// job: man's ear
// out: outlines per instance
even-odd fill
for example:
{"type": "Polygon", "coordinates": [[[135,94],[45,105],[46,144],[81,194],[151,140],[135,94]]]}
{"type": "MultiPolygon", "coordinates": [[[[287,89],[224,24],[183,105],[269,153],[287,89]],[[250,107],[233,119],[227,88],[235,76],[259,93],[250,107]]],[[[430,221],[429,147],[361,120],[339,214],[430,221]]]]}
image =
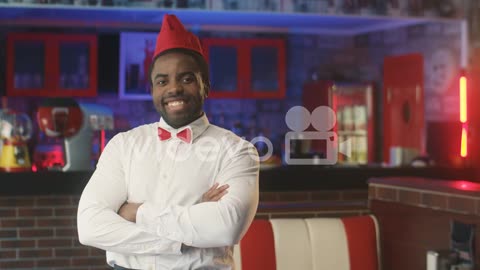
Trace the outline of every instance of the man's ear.
{"type": "Polygon", "coordinates": [[[209,87],[205,87],[204,95],[204,99],[206,99],[208,97],[209,91],[209,87]]]}
{"type": "Polygon", "coordinates": [[[210,88],[210,85],[207,84],[203,84],[202,91],[203,89],[203,99],[206,99],[208,97],[210,88]]]}

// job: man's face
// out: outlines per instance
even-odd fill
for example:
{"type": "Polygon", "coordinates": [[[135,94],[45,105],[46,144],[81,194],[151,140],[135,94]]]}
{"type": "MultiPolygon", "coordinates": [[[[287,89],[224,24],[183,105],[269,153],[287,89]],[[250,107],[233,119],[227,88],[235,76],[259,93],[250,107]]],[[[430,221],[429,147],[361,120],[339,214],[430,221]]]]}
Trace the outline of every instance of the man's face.
{"type": "Polygon", "coordinates": [[[155,107],[165,121],[172,127],[177,128],[187,125],[201,116],[204,99],[204,90],[202,90],[202,85],[200,73],[200,69],[193,57],[182,53],[172,52],[161,56],[155,61],[152,71],[151,78],[153,84],[152,91],[152,96],[155,107]]]}

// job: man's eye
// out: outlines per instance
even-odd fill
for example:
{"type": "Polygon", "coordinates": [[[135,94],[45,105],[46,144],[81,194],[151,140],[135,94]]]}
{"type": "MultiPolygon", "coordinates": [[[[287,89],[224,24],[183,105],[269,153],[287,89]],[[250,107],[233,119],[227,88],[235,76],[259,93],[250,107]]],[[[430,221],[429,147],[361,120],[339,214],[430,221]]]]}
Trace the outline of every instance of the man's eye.
{"type": "Polygon", "coordinates": [[[183,78],[183,82],[185,83],[189,83],[194,82],[195,78],[192,76],[187,76],[183,78]]]}
{"type": "Polygon", "coordinates": [[[162,86],[166,84],[166,81],[164,80],[158,80],[157,82],[156,80],[156,85],[158,85],[162,86]]]}

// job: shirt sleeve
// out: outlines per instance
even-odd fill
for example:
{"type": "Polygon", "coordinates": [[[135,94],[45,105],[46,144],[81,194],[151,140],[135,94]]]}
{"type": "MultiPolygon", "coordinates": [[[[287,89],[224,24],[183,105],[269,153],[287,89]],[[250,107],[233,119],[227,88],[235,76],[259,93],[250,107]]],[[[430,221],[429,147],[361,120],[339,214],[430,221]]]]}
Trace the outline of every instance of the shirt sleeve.
{"type": "Polygon", "coordinates": [[[249,143],[245,143],[246,147],[242,147],[237,153],[227,155],[216,180],[221,184],[229,184],[228,192],[219,202],[205,202],[190,206],[181,206],[177,205],[165,207],[147,202],[140,206],[137,213],[137,223],[142,225],[150,232],[162,237],[181,242],[189,246],[204,248],[230,246],[238,243],[250,225],[255,215],[258,205],[258,199],[259,193],[258,189],[259,167],[257,150],[249,143]]]}
{"type": "Polygon", "coordinates": [[[99,248],[108,251],[126,254],[134,254],[138,255],[145,254],[180,254],[181,242],[176,241],[153,234],[146,231],[136,224],[128,221],[117,214],[118,210],[127,199],[127,191],[123,164],[122,159],[123,142],[120,134],[110,140],[101,155],[96,169],[84,190],[80,198],[77,216],[77,223],[79,240],[82,244],[99,248]]]}

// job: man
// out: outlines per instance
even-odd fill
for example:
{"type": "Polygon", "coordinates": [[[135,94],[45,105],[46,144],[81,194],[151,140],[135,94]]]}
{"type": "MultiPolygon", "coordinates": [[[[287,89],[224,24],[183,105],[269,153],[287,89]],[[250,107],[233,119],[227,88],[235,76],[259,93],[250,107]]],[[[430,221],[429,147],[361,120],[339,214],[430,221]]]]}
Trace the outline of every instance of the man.
{"type": "Polygon", "coordinates": [[[233,269],[232,246],[239,241],[248,228],[255,214],[258,203],[258,176],[259,172],[258,155],[254,147],[229,131],[210,124],[202,108],[209,89],[208,70],[198,38],[186,30],[174,15],[165,15],[157,41],[151,76],[153,102],[161,117],[160,122],[141,126],[113,137],[104,150],[95,170],[80,199],[78,213],[78,224],[79,240],[83,244],[107,250],[107,263],[117,269],[233,269]]]}

